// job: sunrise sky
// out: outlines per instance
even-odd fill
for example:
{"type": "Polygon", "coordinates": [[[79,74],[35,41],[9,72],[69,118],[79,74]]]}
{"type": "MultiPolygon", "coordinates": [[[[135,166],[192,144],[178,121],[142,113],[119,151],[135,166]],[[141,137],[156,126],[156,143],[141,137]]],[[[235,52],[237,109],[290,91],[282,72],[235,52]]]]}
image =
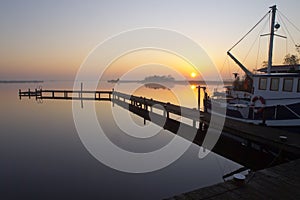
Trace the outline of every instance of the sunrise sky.
{"type": "MultiPolygon", "coordinates": [[[[74,78],[81,64],[90,51],[98,44],[111,36],[127,30],[144,27],[157,27],[177,31],[189,37],[199,44],[207,53],[218,68],[224,73],[223,64],[226,59],[226,51],[246,33],[268,10],[269,6],[276,4],[279,10],[287,16],[296,26],[300,27],[299,0],[212,0],[193,0],[180,1],[176,0],[170,1],[155,0],[147,1],[140,0],[132,1],[109,0],[105,1],[96,0],[0,0],[0,80],[31,79],[56,80],[69,80],[74,78]]],[[[181,72],[186,76],[190,76],[193,70],[184,68],[181,72]]],[[[117,66],[111,73],[117,73],[117,66]]]]}

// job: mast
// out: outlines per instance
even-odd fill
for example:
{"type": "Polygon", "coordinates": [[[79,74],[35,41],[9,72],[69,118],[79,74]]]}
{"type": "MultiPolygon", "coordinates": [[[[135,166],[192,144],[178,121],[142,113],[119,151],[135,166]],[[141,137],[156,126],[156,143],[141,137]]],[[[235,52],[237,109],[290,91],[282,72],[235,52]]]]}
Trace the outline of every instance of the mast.
{"type": "Polygon", "coordinates": [[[270,36],[269,49],[268,60],[268,64],[267,73],[270,74],[272,65],[273,50],[274,34],[275,21],[276,9],[276,5],[275,5],[271,7],[270,6],[272,15],[271,22],[271,29],[270,36]]]}

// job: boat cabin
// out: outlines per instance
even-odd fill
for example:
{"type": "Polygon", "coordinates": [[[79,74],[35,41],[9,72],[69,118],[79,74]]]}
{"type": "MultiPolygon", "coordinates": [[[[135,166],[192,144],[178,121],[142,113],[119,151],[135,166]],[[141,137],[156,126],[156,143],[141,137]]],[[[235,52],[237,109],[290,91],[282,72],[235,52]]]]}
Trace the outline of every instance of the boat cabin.
{"type": "Polygon", "coordinates": [[[260,96],[266,99],[272,100],[281,99],[288,99],[299,98],[300,96],[300,74],[298,73],[273,73],[269,74],[265,74],[253,75],[253,95],[256,96],[260,96]]]}

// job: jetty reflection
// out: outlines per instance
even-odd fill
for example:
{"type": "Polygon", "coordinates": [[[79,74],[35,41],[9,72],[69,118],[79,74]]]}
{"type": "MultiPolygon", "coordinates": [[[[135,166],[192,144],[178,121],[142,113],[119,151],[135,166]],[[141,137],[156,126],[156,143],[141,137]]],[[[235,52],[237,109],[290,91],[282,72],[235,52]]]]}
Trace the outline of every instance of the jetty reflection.
{"type": "MultiPolygon", "coordinates": [[[[149,121],[177,135],[180,126],[180,136],[200,146],[202,146],[207,133],[207,129],[210,124],[210,114],[199,110],[181,106],[148,98],[131,95],[115,91],[94,91],[80,90],[76,91],[68,90],[48,90],[37,89],[25,91],[18,90],[20,98],[25,97],[34,97],[38,99],[82,100],[107,101],[111,101],[114,106],[119,106],[143,118],[144,122],[149,121]],[[192,123],[184,123],[178,120],[178,116],[188,119],[192,123]],[[195,137],[189,133],[196,133],[195,137]],[[173,117],[175,114],[177,117],[173,117]]],[[[240,164],[251,170],[257,170],[261,169],[297,158],[299,158],[300,152],[300,148],[292,142],[293,138],[297,140],[295,134],[285,131],[268,127],[246,124],[242,125],[238,122],[226,119],[222,134],[214,147],[210,150],[224,157],[240,164]],[[290,140],[287,141],[281,138],[283,135],[290,140]],[[264,132],[264,138],[260,133],[264,132]]]]}

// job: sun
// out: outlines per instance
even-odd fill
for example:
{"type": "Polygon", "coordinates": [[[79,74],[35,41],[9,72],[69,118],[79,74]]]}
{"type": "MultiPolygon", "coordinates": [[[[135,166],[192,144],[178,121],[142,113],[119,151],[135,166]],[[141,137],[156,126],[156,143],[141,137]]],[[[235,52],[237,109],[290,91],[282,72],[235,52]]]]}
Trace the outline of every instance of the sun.
{"type": "Polygon", "coordinates": [[[196,85],[192,85],[190,86],[193,91],[196,87],[196,85]]]}
{"type": "Polygon", "coordinates": [[[189,75],[193,78],[194,78],[198,75],[194,72],[193,72],[189,75]]]}

